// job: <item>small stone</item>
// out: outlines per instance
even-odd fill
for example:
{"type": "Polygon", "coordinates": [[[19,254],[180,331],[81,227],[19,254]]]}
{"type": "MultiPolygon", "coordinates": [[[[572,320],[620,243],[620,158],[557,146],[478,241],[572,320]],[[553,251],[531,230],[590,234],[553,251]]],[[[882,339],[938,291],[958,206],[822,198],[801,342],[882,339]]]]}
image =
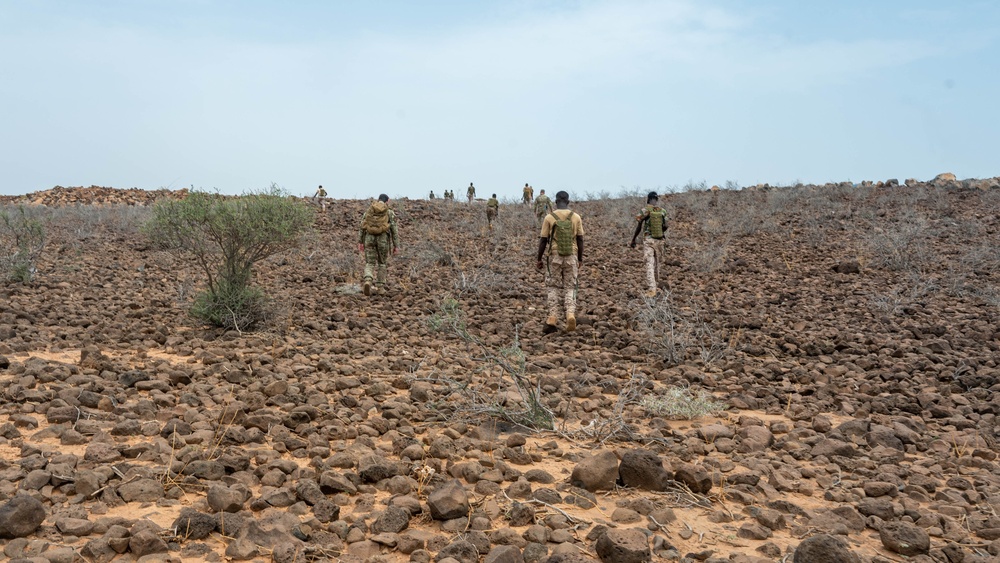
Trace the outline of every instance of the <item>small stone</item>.
{"type": "Polygon", "coordinates": [[[162,485],[159,481],[152,479],[140,479],[132,482],[124,483],[118,487],[117,492],[121,499],[127,502],[152,502],[164,497],[164,490],[162,485]]]}

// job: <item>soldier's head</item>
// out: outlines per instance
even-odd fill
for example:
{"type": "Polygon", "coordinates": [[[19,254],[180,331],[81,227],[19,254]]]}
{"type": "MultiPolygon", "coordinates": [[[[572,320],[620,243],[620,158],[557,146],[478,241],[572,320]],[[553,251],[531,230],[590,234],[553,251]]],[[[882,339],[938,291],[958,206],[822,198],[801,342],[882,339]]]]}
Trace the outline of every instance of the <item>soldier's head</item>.
{"type": "Polygon", "coordinates": [[[541,194],[539,195],[543,195],[545,194],[545,190],[543,189],[541,189],[539,193],[541,194]]]}
{"type": "Polygon", "coordinates": [[[378,200],[386,204],[389,200],[389,196],[385,194],[380,194],[378,198],[378,200]]]}
{"type": "Polygon", "coordinates": [[[530,185],[527,183],[525,183],[525,187],[527,187],[530,185]]]}
{"type": "Polygon", "coordinates": [[[658,202],[658,196],[656,192],[649,192],[647,196],[647,203],[654,203],[658,202]]]}
{"type": "Polygon", "coordinates": [[[569,196],[568,192],[564,191],[560,191],[556,193],[555,200],[558,203],[562,203],[566,204],[569,203],[569,196]]]}
{"type": "Polygon", "coordinates": [[[494,192],[491,197],[495,199],[496,198],[496,194],[494,192]]]}

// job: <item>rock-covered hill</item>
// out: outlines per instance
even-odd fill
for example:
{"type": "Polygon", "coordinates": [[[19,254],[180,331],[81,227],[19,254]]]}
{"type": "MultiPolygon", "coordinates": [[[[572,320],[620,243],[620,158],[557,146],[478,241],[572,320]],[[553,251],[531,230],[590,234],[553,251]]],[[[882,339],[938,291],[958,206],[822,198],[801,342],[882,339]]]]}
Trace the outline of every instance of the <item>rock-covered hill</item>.
{"type": "Polygon", "coordinates": [[[484,204],[396,200],[403,250],[390,264],[390,290],[367,299],[357,291],[362,264],[354,246],[364,201],[333,201],[299,249],[259,264],[255,280],[276,300],[272,323],[259,333],[225,332],[198,324],[186,312],[203,281],[191,259],[149,246],[138,231],[153,199],[185,195],[99,188],[58,189],[22,197],[46,224],[50,238],[33,282],[0,287],[0,544],[11,560],[111,560],[574,561],[988,561],[1000,553],[1000,489],[996,435],[1000,286],[1000,191],[995,180],[936,180],[693,192],[668,196],[669,248],[661,297],[642,298],[642,254],[626,247],[642,196],[573,203],[587,230],[577,331],[545,335],[542,278],[532,265],[538,234],[527,207],[503,204],[496,229],[486,230],[484,204]],[[726,408],[689,421],[660,414],[702,391],[726,408]],[[525,360],[522,387],[500,365],[521,351],[525,360]],[[538,394],[535,411],[523,397],[538,394]]]}

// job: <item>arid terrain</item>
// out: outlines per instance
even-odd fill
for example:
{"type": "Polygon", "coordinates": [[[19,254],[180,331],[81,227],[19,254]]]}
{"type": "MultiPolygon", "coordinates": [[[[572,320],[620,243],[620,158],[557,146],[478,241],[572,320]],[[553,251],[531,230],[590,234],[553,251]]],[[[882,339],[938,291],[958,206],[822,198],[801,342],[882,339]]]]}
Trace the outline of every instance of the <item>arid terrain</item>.
{"type": "Polygon", "coordinates": [[[32,281],[0,284],[0,548],[10,561],[110,561],[577,562],[979,562],[1000,560],[1000,470],[996,432],[1000,365],[1000,179],[964,181],[942,176],[936,180],[685,192],[660,198],[670,217],[662,293],[645,299],[642,252],[627,248],[644,192],[572,202],[586,229],[576,331],[546,334],[543,275],[533,267],[538,228],[529,207],[505,202],[493,231],[486,228],[485,203],[393,199],[403,247],[390,263],[389,290],[367,298],[358,291],[363,263],[356,249],[357,229],[367,201],[332,200],[300,247],[257,264],[254,281],[275,300],[269,326],[253,332],[213,329],[187,314],[204,276],[189,256],[153,246],[140,231],[155,198],[185,196],[185,192],[66,188],[0,199],[5,210],[24,203],[46,227],[47,241],[32,281]],[[679,403],[691,412],[669,415],[679,403]]]}

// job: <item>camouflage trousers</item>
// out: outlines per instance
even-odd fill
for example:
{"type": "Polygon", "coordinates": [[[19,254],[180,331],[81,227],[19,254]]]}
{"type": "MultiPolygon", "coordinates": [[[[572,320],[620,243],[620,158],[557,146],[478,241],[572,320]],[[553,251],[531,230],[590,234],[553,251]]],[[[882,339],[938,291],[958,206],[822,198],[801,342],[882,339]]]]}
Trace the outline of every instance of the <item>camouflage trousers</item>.
{"type": "Polygon", "coordinates": [[[564,309],[565,315],[575,315],[576,301],[578,286],[578,264],[576,255],[566,256],[557,256],[549,256],[546,273],[547,301],[548,313],[550,317],[561,318],[560,309],[564,309]]]}
{"type": "Polygon", "coordinates": [[[376,285],[381,286],[386,283],[387,275],[387,264],[389,256],[391,252],[391,239],[389,233],[384,233],[379,235],[366,234],[364,240],[364,252],[365,258],[364,281],[371,282],[375,279],[376,285]]]}
{"type": "Polygon", "coordinates": [[[495,218],[497,217],[498,211],[497,209],[490,207],[489,206],[486,210],[486,214],[488,222],[492,223],[495,218]]]}
{"type": "Polygon", "coordinates": [[[661,239],[657,240],[647,236],[643,241],[643,253],[645,265],[647,288],[649,292],[655,292],[657,288],[657,284],[660,278],[660,265],[664,258],[665,239],[661,239]]]}

